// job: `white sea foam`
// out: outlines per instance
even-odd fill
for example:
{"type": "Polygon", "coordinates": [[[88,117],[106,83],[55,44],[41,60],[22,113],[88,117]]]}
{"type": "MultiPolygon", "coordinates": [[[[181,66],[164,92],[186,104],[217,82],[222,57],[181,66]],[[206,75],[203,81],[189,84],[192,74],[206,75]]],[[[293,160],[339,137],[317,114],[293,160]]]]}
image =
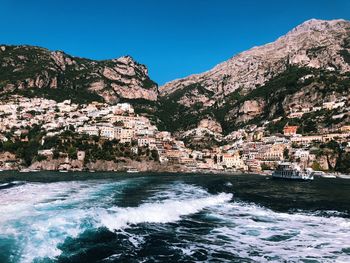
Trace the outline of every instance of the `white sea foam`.
{"type": "Polygon", "coordinates": [[[195,251],[204,244],[212,244],[206,247],[212,252],[230,252],[240,257],[247,258],[261,262],[299,262],[306,259],[315,260],[322,262],[350,262],[350,256],[342,251],[350,248],[349,240],[350,232],[350,220],[346,218],[336,217],[323,217],[312,215],[300,214],[278,213],[266,208],[251,204],[240,202],[226,203],[219,207],[213,207],[210,211],[209,215],[217,218],[223,222],[217,225],[209,234],[202,237],[203,240],[197,244],[190,244],[191,251],[195,251]],[[221,245],[211,243],[212,239],[218,241],[221,245]]]}
{"type": "Polygon", "coordinates": [[[212,195],[202,188],[180,182],[176,182],[160,186],[152,190],[153,194],[137,207],[122,208],[112,205],[112,197],[131,182],[126,180],[122,182],[99,181],[69,182],[46,184],[28,184],[6,189],[0,190],[0,235],[12,238],[20,245],[18,262],[33,262],[34,258],[53,257],[58,256],[62,252],[56,247],[68,237],[76,237],[86,229],[104,226],[112,230],[120,230],[127,235],[134,246],[142,245],[147,234],[136,234],[129,230],[137,224],[150,223],[156,229],[166,230],[166,223],[179,221],[184,218],[193,220],[187,216],[202,211],[204,216],[216,220],[213,228],[207,233],[190,233],[189,227],[178,225],[175,232],[183,237],[190,235],[195,238],[196,242],[182,238],[181,244],[172,244],[184,254],[190,256],[200,249],[207,251],[209,259],[214,261],[216,252],[229,253],[259,262],[282,262],[286,261],[299,262],[303,259],[313,259],[323,262],[350,262],[350,256],[343,251],[349,248],[350,220],[336,215],[324,217],[317,214],[297,213],[292,214],[276,212],[266,208],[242,202],[231,203],[232,194],[223,193],[212,195]]]}
{"type": "Polygon", "coordinates": [[[38,183],[31,183],[13,188],[5,189],[0,192],[0,234],[13,239],[21,246],[17,248],[18,253],[16,262],[33,262],[34,258],[54,257],[60,255],[61,251],[57,247],[59,243],[63,242],[66,237],[75,237],[89,227],[95,224],[93,211],[96,205],[102,206],[109,202],[112,195],[108,190],[113,189],[113,195],[117,192],[118,188],[127,185],[129,181],[125,180],[120,182],[112,182],[106,181],[64,182],[44,184],[38,183]]]}
{"type": "MultiPolygon", "coordinates": [[[[53,258],[61,254],[61,250],[57,246],[68,237],[76,237],[85,230],[91,227],[95,228],[105,226],[112,230],[125,228],[135,224],[150,222],[155,223],[164,223],[177,221],[183,216],[195,213],[207,207],[224,203],[233,198],[231,194],[221,194],[212,196],[202,189],[184,184],[177,184],[178,188],[176,191],[171,191],[172,185],[168,185],[164,191],[158,192],[138,207],[121,208],[111,205],[111,197],[118,193],[117,186],[126,186],[131,182],[127,180],[120,182],[98,181],[74,182],[64,182],[44,184],[38,183],[30,183],[13,188],[5,189],[0,192],[0,214],[0,234],[14,239],[22,246],[18,248],[17,262],[32,262],[36,258],[53,258]]],[[[144,237],[129,235],[129,239],[136,247],[144,237]]]]}
{"type": "Polygon", "coordinates": [[[102,224],[112,230],[120,229],[134,224],[145,223],[163,223],[174,222],[180,220],[182,216],[193,214],[200,211],[204,208],[221,204],[230,201],[232,197],[232,194],[221,193],[217,195],[205,197],[197,199],[179,200],[166,200],[162,202],[148,203],[143,204],[138,207],[134,207],[124,208],[114,207],[107,210],[100,211],[100,219],[102,224]]]}

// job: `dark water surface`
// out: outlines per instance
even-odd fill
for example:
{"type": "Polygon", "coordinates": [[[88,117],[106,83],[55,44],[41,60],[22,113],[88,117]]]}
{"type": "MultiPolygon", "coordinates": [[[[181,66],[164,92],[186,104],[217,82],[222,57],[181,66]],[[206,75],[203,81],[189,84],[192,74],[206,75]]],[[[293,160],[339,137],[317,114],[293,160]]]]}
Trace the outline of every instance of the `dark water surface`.
{"type": "Polygon", "coordinates": [[[350,180],[317,178],[312,182],[296,182],[272,180],[266,177],[251,175],[232,175],[134,174],[92,173],[4,173],[0,173],[0,262],[203,262],[350,262],[350,180]]]}

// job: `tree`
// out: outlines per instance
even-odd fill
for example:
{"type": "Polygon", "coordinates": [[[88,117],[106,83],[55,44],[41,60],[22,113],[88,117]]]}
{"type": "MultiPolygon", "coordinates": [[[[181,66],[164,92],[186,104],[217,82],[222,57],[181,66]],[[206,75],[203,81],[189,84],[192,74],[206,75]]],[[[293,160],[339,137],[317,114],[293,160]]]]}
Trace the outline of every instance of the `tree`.
{"type": "Polygon", "coordinates": [[[29,141],[29,143],[25,146],[24,151],[24,156],[23,156],[25,163],[29,166],[32,162],[33,158],[37,156],[37,153],[40,145],[38,141],[36,141],[32,140],[34,141],[29,141]]]}
{"type": "Polygon", "coordinates": [[[36,159],[36,160],[40,162],[41,161],[47,160],[47,157],[43,155],[41,155],[39,154],[36,159]]]}
{"type": "Polygon", "coordinates": [[[317,127],[315,121],[311,119],[307,119],[303,124],[303,129],[302,127],[303,133],[310,133],[317,132],[317,127]]]}
{"type": "Polygon", "coordinates": [[[267,164],[263,163],[261,163],[261,170],[269,170],[270,168],[267,164]]]}
{"type": "Polygon", "coordinates": [[[311,166],[314,171],[321,171],[322,170],[320,164],[318,162],[314,161],[312,165],[313,166],[311,166]]]}
{"type": "Polygon", "coordinates": [[[285,148],[283,152],[284,159],[288,160],[289,158],[289,149],[287,148],[285,148]]]}
{"type": "Polygon", "coordinates": [[[75,132],[75,129],[73,125],[69,125],[69,130],[73,132],[75,132]]]}
{"type": "Polygon", "coordinates": [[[60,156],[59,152],[56,148],[53,152],[53,159],[58,159],[60,156]]]}
{"type": "Polygon", "coordinates": [[[152,159],[156,161],[160,159],[159,158],[158,151],[157,150],[153,150],[152,149],[151,154],[152,159]]]}
{"type": "Polygon", "coordinates": [[[340,155],[337,161],[335,170],[341,172],[350,173],[350,153],[344,153],[340,155]]]}
{"type": "Polygon", "coordinates": [[[16,151],[15,155],[19,158],[23,158],[24,156],[24,148],[23,147],[19,147],[16,151]]]}
{"type": "Polygon", "coordinates": [[[341,149],[340,148],[339,143],[334,140],[332,140],[328,142],[323,146],[326,148],[333,150],[334,152],[338,152],[339,153],[341,149]]]}
{"type": "Polygon", "coordinates": [[[68,150],[68,155],[70,159],[77,159],[77,151],[75,147],[69,147],[68,150]]]}
{"type": "Polygon", "coordinates": [[[10,140],[9,140],[3,143],[3,150],[6,151],[10,152],[15,153],[16,151],[19,147],[18,143],[17,142],[13,142],[10,140]]]}
{"type": "Polygon", "coordinates": [[[50,149],[58,145],[59,143],[59,139],[57,135],[56,136],[48,137],[46,137],[44,143],[43,147],[47,149],[50,149]]]}

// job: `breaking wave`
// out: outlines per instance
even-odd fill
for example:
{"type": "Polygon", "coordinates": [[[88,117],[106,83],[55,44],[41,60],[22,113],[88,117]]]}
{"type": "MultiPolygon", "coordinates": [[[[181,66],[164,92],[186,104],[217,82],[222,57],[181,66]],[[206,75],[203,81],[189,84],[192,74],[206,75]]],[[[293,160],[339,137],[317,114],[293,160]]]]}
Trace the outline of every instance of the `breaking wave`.
{"type": "MultiPolygon", "coordinates": [[[[129,207],[123,208],[111,205],[111,196],[117,193],[121,194],[123,189],[129,186],[130,181],[120,182],[70,182],[43,184],[28,184],[5,190],[0,193],[0,201],[2,205],[0,209],[1,216],[0,221],[0,243],[2,235],[12,239],[18,246],[16,252],[11,255],[11,262],[31,262],[38,258],[54,258],[60,255],[62,251],[58,247],[67,237],[74,238],[83,232],[91,228],[106,227],[112,231],[143,223],[163,223],[174,222],[181,219],[181,217],[198,212],[207,207],[221,204],[228,201],[232,198],[232,194],[221,194],[194,199],[176,200],[166,199],[160,202],[154,196],[150,197],[149,202],[142,204],[137,207],[129,207]]],[[[172,196],[170,192],[159,193],[159,197],[172,196]]],[[[202,195],[204,190],[199,190],[202,195]]],[[[185,186],[190,188],[193,192],[193,188],[185,186]]]]}
{"type": "Polygon", "coordinates": [[[217,195],[196,199],[183,200],[179,201],[175,200],[167,200],[162,202],[152,203],[146,203],[134,208],[123,208],[115,207],[111,208],[106,211],[101,211],[100,216],[102,225],[106,226],[111,230],[117,230],[134,224],[147,223],[163,223],[174,222],[180,220],[182,216],[193,214],[198,212],[207,207],[218,205],[230,201],[232,198],[232,194],[221,193],[217,195]]]}
{"type": "MultiPolygon", "coordinates": [[[[213,229],[207,235],[203,236],[203,243],[207,243],[211,240],[216,240],[220,243],[225,244],[220,246],[212,244],[210,250],[217,253],[231,250],[235,256],[260,262],[349,262],[350,258],[350,246],[348,237],[350,236],[350,219],[334,216],[326,217],[314,215],[313,213],[308,214],[304,212],[291,214],[287,213],[276,212],[264,207],[254,204],[242,202],[227,203],[219,208],[211,208],[210,216],[215,217],[224,222],[213,229]]],[[[199,247],[192,245],[190,251],[194,251],[199,247]]]]}

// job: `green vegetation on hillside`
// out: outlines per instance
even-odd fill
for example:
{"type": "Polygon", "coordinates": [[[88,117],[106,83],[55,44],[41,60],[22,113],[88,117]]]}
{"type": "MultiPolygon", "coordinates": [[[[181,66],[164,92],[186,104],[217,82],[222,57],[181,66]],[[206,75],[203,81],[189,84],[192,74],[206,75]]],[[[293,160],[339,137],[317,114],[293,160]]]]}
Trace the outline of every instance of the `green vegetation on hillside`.
{"type": "Polygon", "coordinates": [[[42,148],[47,149],[54,148],[56,152],[66,153],[72,159],[76,159],[76,155],[77,151],[85,151],[86,156],[85,158],[85,162],[100,160],[104,160],[108,161],[126,158],[139,161],[144,160],[151,160],[158,161],[158,153],[145,148],[137,147],[137,153],[131,150],[135,145],[125,144],[120,143],[118,140],[110,140],[99,137],[92,137],[85,135],[78,134],[68,130],[59,136],[49,137],[45,139],[45,142],[42,148]]]}
{"type": "Polygon", "coordinates": [[[177,130],[184,129],[182,130],[189,129],[196,127],[198,123],[202,118],[206,111],[202,112],[203,107],[202,103],[197,103],[191,106],[192,107],[187,107],[179,103],[179,100],[184,96],[192,96],[189,94],[195,90],[200,94],[204,94],[208,96],[213,96],[213,92],[206,89],[200,84],[192,84],[184,89],[180,89],[168,96],[160,98],[158,111],[156,113],[157,118],[161,121],[159,128],[162,130],[167,130],[173,132],[177,130]]]}
{"type": "Polygon", "coordinates": [[[345,59],[343,60],[349,64],[350,64],[350,53],[345,49],[344,49],[340,51],[340,55],[345,59]]]}
{"type": "MultiPolygon", "coordinates": [[[[185,96],[190,97],[192,91],[196,90],[197,94],[204,95],[208,97],[214,96],[212,92],[207,90],[199,84],[192,84],[176,91],[171,94],[161,98],[156,115],[161,122],[161,129],[172,131],[184,130],[196,127],[199,121],[207,116],[209,116],[220,122],[226,134],[247,124],[260,124],[265,121],[280,117],[284,119],[274,124],[270,124],[268,128],[270,132],[282,132],[283,127],[287,121],[286,114],[283,107],[284,99],[288,96],[305,89],[305,94],[308,95],[307,89],[313,87],[320,96],[324,97],[334,92],[342,94],[348,92],[350,85],[350,74],[342,74],[336,72],[307,68],[302,68],[294,66],[288,66],[285,71],[267,82],[263,86],[259,86],[249,92],[238,89],[232,93],[224,97],[223,101],[217,101],[212,107],[205,107],[200,103],[195,104],[191,107],[187,107],[178,102],[185,96]],[[236,116],[232,114],[232,110],[237,111],[246,100],[262,100],[266,103],[262,114],[245,123],[235,123],[236,116]],[[309,76],[303,80],[303,76],[309,76]]],[[[300,125],[303,133],[311,133],[316,132],[317,124],[321,124],[328,127],[342,120],[335,120],[331,118],[334,112],[320,112],[313,114],[307,114],[299,121],[295,120],[296,125],[300,125]],[[323,114],[324,118],[319,117],[323,114]],[[315,117],[318,118],[317,123],[315,117]]]]}
{"type": "Polygon", "coordinates": [[[100,102],[104,101],[102,97],[85,89],[75,89],[64,87],[59,89],[46,88],[36,89],[27,89],[14,92],[12,93],[24,96],[29,98],[38,97],[42,97],[47,99],[51,99],[60,102],[69,99],[74,103],[83,104],[89,103],[95,101],[100,102]]]}

